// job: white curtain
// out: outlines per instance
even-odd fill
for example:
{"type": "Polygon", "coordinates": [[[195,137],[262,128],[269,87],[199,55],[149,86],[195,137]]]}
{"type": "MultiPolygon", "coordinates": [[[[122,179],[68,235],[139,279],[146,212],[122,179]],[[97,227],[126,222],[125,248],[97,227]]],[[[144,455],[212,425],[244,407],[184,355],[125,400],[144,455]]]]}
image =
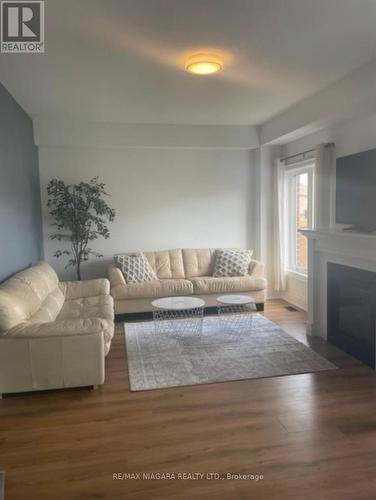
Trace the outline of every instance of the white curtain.
{"type": "Polygon", "coordinates": [[[274,166],[274,176],[273,180],[274,188],[274,208],[273,221],[274,243],[274,286],[276,291],[283,291],[286,287],[285,262],[285,243],[284,239],[285,213],[284,205],[285,207],[285,167],[284,162],[281,162],[280,159],[276,159],[274,166]]]}
{"type": "Polygon", "coordinates": [[[335,190],[334,186],[335,182],[335,150],[333,142],[326,144],[322,143],[316,146],[315,157],[315,175],[314,198],[314,219],[315,229],[320,230],[329,230],[334,224],[335,190]]]}

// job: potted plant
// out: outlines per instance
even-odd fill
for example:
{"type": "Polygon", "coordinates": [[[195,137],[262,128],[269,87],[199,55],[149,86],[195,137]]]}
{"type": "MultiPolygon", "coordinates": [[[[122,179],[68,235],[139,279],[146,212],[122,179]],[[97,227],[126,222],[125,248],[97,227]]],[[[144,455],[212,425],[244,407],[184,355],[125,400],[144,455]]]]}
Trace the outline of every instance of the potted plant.
{"type": "Polygon", "coordinates": [[[109,207],[104,199],[107,195],[104,183],[99,182],[98,176],[87,182],[81,182],[77,184],[65,184],[61,179],[53,179],[48,183],[47,190],[48,195],[47,206],[54,221],[52,225],[57,228],[57,232],[49,236],[53,239],[70,241],[70,250],[64,249],[55,251],[54,256],[58,258],[65,256],[69,257],[66,267],[72,266],[76,268],[77,279],[81,280],[81,263],[88,260],[90,256],[104,257],[100,254],[92,250],[88,244],[100,237],[109,238],[110,234],[107,225],[107,221],[112,222],[115,217],[115,210],[109,207]]]}

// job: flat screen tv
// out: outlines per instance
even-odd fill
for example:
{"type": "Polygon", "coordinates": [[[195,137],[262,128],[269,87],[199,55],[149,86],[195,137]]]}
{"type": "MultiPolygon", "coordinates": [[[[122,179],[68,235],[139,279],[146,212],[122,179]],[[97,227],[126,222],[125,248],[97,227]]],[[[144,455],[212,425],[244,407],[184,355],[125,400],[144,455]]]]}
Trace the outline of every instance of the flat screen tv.
{"type": "Polygon", "coordinates": [[[367,232],[372,232],[376,231],[376,149],[366,151],[338,158],[336,164],[336,223],[348,226],[355,230],[367,232]]]}

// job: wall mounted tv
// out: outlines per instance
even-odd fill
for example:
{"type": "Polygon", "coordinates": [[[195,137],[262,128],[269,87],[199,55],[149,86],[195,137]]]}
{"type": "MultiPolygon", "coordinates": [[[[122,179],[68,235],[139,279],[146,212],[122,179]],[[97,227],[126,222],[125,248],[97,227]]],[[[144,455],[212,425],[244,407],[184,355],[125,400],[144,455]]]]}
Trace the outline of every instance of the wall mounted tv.
{"type": "Polygon", "coordinates": [[[370,150],[338,158],[336,162],[336,223],[346,225],[356,230],[366,232],[372,232],[376,231],[376,149],[370,150]]]}

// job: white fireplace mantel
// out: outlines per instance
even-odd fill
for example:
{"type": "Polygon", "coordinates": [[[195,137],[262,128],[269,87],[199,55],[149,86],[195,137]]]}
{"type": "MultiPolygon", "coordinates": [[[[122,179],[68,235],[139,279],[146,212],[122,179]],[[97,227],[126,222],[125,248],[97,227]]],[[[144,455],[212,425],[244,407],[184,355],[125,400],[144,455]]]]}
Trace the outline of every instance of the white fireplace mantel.
{"type": "Polygon", "coordinates": [[[306,230],[301,231],[308,239],[308,334],[327,338],[327,264],[330,262],[349,266],[374,272],[376,272],[376,234],[359,233],[351,231],[329,230],[306,230]]]}

